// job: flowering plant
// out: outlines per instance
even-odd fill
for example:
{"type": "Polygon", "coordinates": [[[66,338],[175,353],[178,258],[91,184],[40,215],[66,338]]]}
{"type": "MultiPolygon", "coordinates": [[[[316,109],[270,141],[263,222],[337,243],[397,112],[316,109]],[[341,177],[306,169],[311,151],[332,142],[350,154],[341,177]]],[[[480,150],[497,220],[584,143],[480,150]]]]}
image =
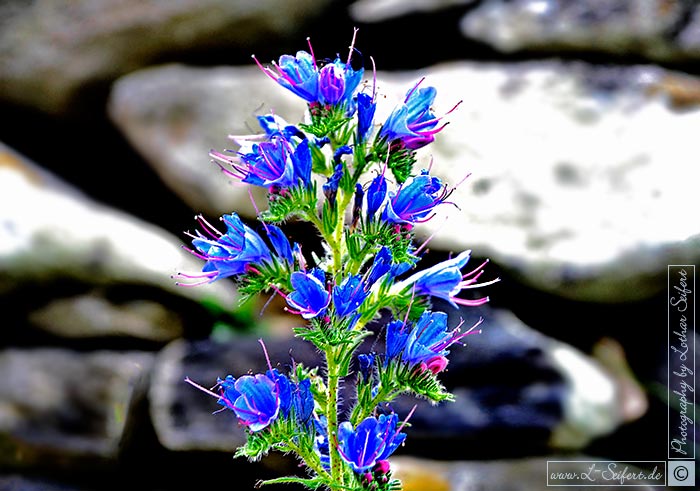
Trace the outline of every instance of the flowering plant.
{"type": "Polygon", "coordinates": [[[478,283],[486,262],[463,275],[471,251],[412,274],[423,247],[414,247],[413,226],[433,218],[437,207],[446,203],[453,189],[425,170],[415,173],[416,151],[432,142],[445,123],[431,109],[437,90],[417,82],[380,126],[374,123],[377,102],[376,83],[361,82],[364,74],[353,39],[348,57],[318,62],[312,50],[284,56],[268,67],[255,60],[265,75],[307,102],[308,120],[292,126],[277,115],[258,116],[261,134],[234,138],[239,147],[235,152],[209,154],[227,176],[267,190],[268,207],[257,216],[265,233],[261,235],[233,213],[221,217],[226,229],[223,233],[199,216],[200,230],[192,234],[193,254],[205,261],[201,275],[181,275],[191,286],[233,277],[245,299],[262,294],[278,294],[285,298],[290,313],[301,316],[306,324],[293,330],[295,335],[312,343],[324,358],[324,370],[295,363],[289,373],[282,373],[269,362],[266,373],[220,378],[211,391],[186,378],[189,383],[217,398],[219,404],[233,411],[246,429],[247,441],[235,454],[255,460],[274,450],[297,455],[308,474],[265,480],[264,484],[294,482],[313,488],[325,487],[332,490],[394,490],[400,488],[387,459],[405,441],[408,416],[401,420],[388,403],[405,393],[437,402],[453,400],[437,376],[447,367],[450,347],[477,330],[480,321],[469,329],[449,328],[446,313],[431,310],[430,297],[442,298],[454,306],[480,306],[489,298],[467,299],[458,296],[462,290],[487,285],[494,281],[478,283]],[[290,244],[280,225],[292,219],[313,223],[326,252],[321,256],[306,257],[299,243],[290,244]],[[368,327],[382,312],[390,313],[392,320],[379,331],[384,334],[385,352],[356,353],[365,339],[374,334],[368,327]],[[339,386],[351,376],[355,381],[351,408],[341,407],[339,386]]]}

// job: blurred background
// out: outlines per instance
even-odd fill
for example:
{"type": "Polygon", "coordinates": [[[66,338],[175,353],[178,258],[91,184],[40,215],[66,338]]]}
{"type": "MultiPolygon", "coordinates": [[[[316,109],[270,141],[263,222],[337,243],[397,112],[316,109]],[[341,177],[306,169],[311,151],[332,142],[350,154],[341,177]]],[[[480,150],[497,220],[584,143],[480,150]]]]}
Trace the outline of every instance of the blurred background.
{"type": "MultiPolygon", "coordinates": [[[[438,89],[435,111],[440,115],[462,100],[434,145],[421,150],[418,162],[457,187],[451,205],[416,231],[421,240],[434,234],[420,268],[472,248],[474,265],[488,257],[487,277],[503,281],[477,294],[492,298],[487,307],[458,311],[442,304],[454,323],[485,318],[483,333],[453,352],[443,381],[457,395],[456,403],[432,407],[420,401],[405,445],[396,454],[393,465],[408,490],[478,489],[525,490],[546,488],[546,460],[664,461],[667,453],[667,376],[669,359],[667,345],[667,264],[697,265],[700,256],[697,131],[700,126],[700,4],[684,0],[73,0],[1,0],[0,11],[0,293],[3,306],[0,339],[0,490],[176,490],[210,486],[252,490],[257,479],[299,472],[296,462],[275,453],[255,464],[231,458],[245,436],[231,412],[215,414],[216,402],[183,383],[184,375],[211,386],[217,377],[265,369],[257,339],[264,336],[273,361],[317,363],[316,353],[289,336],[298,319],[286,317],[277,299],[259,313],[267,298],[240,306],[234,286],[225,281],[197,288],[175,287],[172,273],[196,273],[202,265],[182,249],[198,212],[214,223],[221,214],[236,211],[251,221],[255,212],[246,188],[230,183],[207,156],[210,149],[231,148],[227,135],[255,133],[255,116],[272,111],[293,123],[301,120],[305,105],[261,74],[250,55],[264,62],[308,48],[308,36],[318,59],[345,56],[355,26],[369,84],[375,62],[379,103],[387,112],[420,76],[438,89]]],[[[301,223],[284,226],[292,240],[303,241],[314,235],[301,223]]],[[[401,399],[394,408],[405,416],[415,401],[401,399]]]]}

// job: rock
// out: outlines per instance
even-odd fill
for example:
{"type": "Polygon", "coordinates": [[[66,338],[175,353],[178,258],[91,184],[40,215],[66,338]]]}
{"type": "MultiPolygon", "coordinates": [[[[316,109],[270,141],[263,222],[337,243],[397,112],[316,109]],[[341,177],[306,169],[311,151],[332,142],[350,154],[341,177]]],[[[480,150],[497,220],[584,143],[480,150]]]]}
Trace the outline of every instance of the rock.
{"type": "MultiPolygon", "coordinates": [[[[399,398],[391,405],[401,415],[407,415],[417,402],[418,407],[412,417],[406,452],[448,459],[450,443],[462,447],[461,456],[468,457],[470,448],[481,456],[511,454],[524,455],[554,449],[578,449],[639,415],[624,412],[618,382],[593,360],[574,348],[537,333],[506,312],[484,311],[485,322],[482,335],[470,337],[467,348],[453,348],[448,369],[441,378],[445,384],[456,396],[456,402],[432,406],[427,402],[408,397],[399,398]],[[508,448],[503,447],[501,438],[508,438],[508,448]]],[[[206,387],[213,386],[218,377],[264,372],[267,368],[262,349],[257,339],[239,336],[224,344],[207,341],[188,342],[180,339],[169,345],[158,355],[150,391],[151,416],[161,445],[172,450],[218,450],[231,452],[246,440],[231,410],[212,416],[212,412],[220,409],[215,400],[184,383],[185,376],[206,387]]],[[[321,360],[311,345],[296,338],[278,335],[264,340],[272,363],[285,372],[293,360],[309,366],[318,366],[321,360]]],[[[373,336],[362,349],[383,352],[382,341],[373,336]]],[[[352,401],[352,376],[344,382],[345,400],[352,401]]],[[[645,399],[643,391],[627,391],[624,395],[632,400],[645,399]]],[[[459,321],[455,313],[450,324],[455,326],[459,321]]]]}
{"type": "Polygon", "coordinates": [[[170,275],[178,271],[198,272],[202,263],[182,250],[182,241],[157,227],[94,201],[5,146],[0,146],[0,275],[0,293],[15,301],[7,313],[17,328],[26,321],[55,334],[71,337],[98,337],[108,335],[126,335],[158,341],[168,341],[182,334],[183,326],[179,315],[189,310],[201,310],[200,302],[209,302],[225,311],[233,310],[237,295],[232,285],[222,281],[199,289],[177,287],[170,275]]]}
{"type": "Polygon", "coordinates": [[[121,445],[126,444],[125,431],[130,422],[132,406],[144,396],[153,355],[145,352],[119,352],[99,351],[83,353],[54,348],[19,349],[10,348],[0,351],[0,372],[11,375],[0,380],[0,439],[5,450],[0,455],[0,463],[6,468],[65,469],[108,468],[116,464],[121,445]]]}
{"type": "MultiPolygon", "coordinates": [[[[479,460],[468,461],[455,459],[449,462],[398,456],[391,459],[391,465],[396,477],[402,480],[403,491],[420,491],[428,489],[432,491],[497,489],[501,491],[526,491],[545,488],[547,481],[547,461],[556,460],[565,461],[556,467],[564,472],[584,472],[588,469],[580,463],[566,461],[583,460],[602,460],[591,456],[553,456],[489,461],[479,460]]],[[[662,468],[660,470],[661,479],[653,480],[625,480],[625,485],[632,485],[650,491],[663,489],[665,482],[662,468]]],[[[618,489],[619,481],[611,479],[607,482],[601,478],[595,485],[597,489],[612,491],[618,489]]],[[[628,471],[632,473],[644,471],[650,474],[654,467],[644,468],[632,465],[626,465],[628,471]]],[[[573,480],[565,481],[567,486],[576,486],[575,489],[583,489],[584,482],[573,480]]]]}
{"type": "Polygon", "coordinates": [[[474,3],[474,0],[414,0],[410,1],[394,0],[358,0],[350,5],[349,10],[350,16],[356,21],[373,23],[380,22],[409,14],[424,14],[443,9],[455,6],[474,3]]]}
{"type": "MultiPolygon", "coordinates": [[[[664,289],[667,264],[695,264],[700,258],[700,231],[688,213],[700,205],[693,183],[694,127],[700,116],[697,105],[676,111],[673,95],[661,91],[668,72],[652,67],[639,66],[602,68],[583,63],[561,63],[552,61],[503,64],[448,63],[428,70],[426,83],[437,87],[440,107],[447,111],[460,98],[463,105],[447,117],[450,123],[429,150],[433,171],[452,185],[462,182],[450,198],[459,207],[443,207],[444,219],[440,216],[416,229],[426,236],[436,234],[430,244],[433,249],[452,251],[471,249],[481,257],[489,257],[529,287],[574,300],[607,303],[650,299],[664,289]],[[658,134],[658,127],[664,127],[663,138],[658,134]]],[[[392,77],[382,76],[383,81],[395,83],[402,81],[403,88],[424,73],[392,77]]]]}
{"type": "Polygon", "coordinates": [[[88,338],[112,336],[123,336],[159,342],[166,342],[181,336],[184,330],[182,320],[176,313],[157,302],[144,299],[131,300],[121,303],[113,303],[104,297],[104,292],[98,289],[85,294],[51,300],[44,306],[29,313],[28,319],[31,324],[45,331],[64,338],[88,338]]]}
{"type": "Polygon", "coordinates": [[[164,0],[144,2],[136,0],[95,0],[39,2],[12,1],[3,2],[0,11],[3,27],[0,31],[0,93],[3,99],[55,113],[67,112],[87,86],[107,82],[164,56],[225,48],[232,50],[255,43],[268,43],[297,33],[304,23],[324,12],[331,2],[302,0],[293,3],[277,0],[251,0],[232,2],[225,0],[182,0],[175,2],[164,0]]]}
{"type": "MultiPolygon", "coordinates": [[[[461,99],[462,105],[448,116],[449,126],[437,136],[436,143],[420,151],[420,166],[429,167],[452,186],[465,180],[450,197],[459,207],[443,206],[440,215],[415,229],[420,238],[435,234],[430,245],[434,250],[451,251],[470,249],[480,256],[489,258],[527,286],[570,299],[606,303],[647,300],[660,292],[665,284],[666,264],[695,264],[700,258],[700,231],[687,212],[700,207],[692,178],[695,127],[700,119],[696,78],[651,66],[599,67],[584,63],[547,61],[515,63],[449,63],[414,72],[378,72],[380,101],[376,121],[389,112],[410,85],[423,75],[438,89],[437,114],[448,110],[461,99]],[[661,138],[658,127],[666,128],[661,138]]],[[[235,210],[251,217],[253,212],[245,187],[228,186],[207,158],[209,148],[225,148],[224,135],[234,132],[252,132],[252,115],[271,109],[291,122],[299,122],[304,105],[253,68],[195,69],[171,65],[134,74],[119,81],[111,97],[110,113],[121,129],[173,187],[192,207],[217,215],[235,210]]]]}
{"type": "MultiPolygon", "coordinates": [[[[572,346],[541,334],[521,322],[510,312],[497,309],[482,309],[482,334],[466,338],[466,348],[452,348],[448,368],[441,378],[456,397],[455,403],[441,403],[435,406],[421,400],[411,419],[411,436],[406,445],[409,452],[419,455],[450,459],[450,442],[460,446],[462,458],[487,458],[491,456],[528,455],[559,449],[582,449],[596,439],[610,434],[621,425],[640,417],[641,413],[627,409],[633,404],[643,406],[646,402],[646,394],[638,387],[614,378],[602,365],[572,346]],[[509,440],[505,448],[503,439],[509,440]]],[[[457,325],[463,316],[467,321],[477,315],[474,311],[464,312],[444,309],[450,317],[450,325],[457,325]]],[[[407,413],[417,402],[405,396],[392,405],[400,414],[407,413]]]]}
{"type": "Polygon", "coordinates": [[[559,0],[486,0],[465,14],[461,24],[462,33],[469,38],[486,43],[503,52],[536,51],[549,53],[582,52],[598,52],[618,56],[641,57],[656,61],[680,61],[697,60],[700,55],[700,40],[697,35],[700,10],[695,4],[676,0],[667,1],[647,0],[640,1],[624,0],[587,0],[574,2],[559,0]]]}
{"type": "Polygon", "coordinates": [[[51,479],[24,476],[19,474],[12,474],[10,475],[0,475],[0,489],[7,491],[87,491],[92,488],[79,487],[75,486],[51,479]]]}
{"type": "MultiPolygon", "coordinates": [[[[166,184],[194,209],[206,214],[217,216],[234,210],[244,216],[255,216],[255,209],[248,194],[248,186],[236,183],[221,172],[208,155],[210,149],[220,150],[236,146],[226,136],[230,134],[248,134],[260,132],[260,128],[255,116],[274,112],[292,122],[301,121],[306,110],[303,101],[270,80],[254,66],[243,68],[193,68],[177,64],[140,71],[119,79],[114,85],[108,104],[110,117],[138,151],[148,160],[166,184]]],[[[262,188],[251,188],[257,201],[264,202],[265,196],[262,188]]]]}
{"type": "MultiPolygon", "coordinates": [[[[223,408],[217,404],[215,399],[200,392],[184,382],[185,376],[204,386],[209,387],[216,383],[217,378],[231,374],[235,376],[251,372],[262,373],[267,367],[262,348],[257,338],[239,336],[224,344],[206,340],[194,342],[179,340],[173,342],[160,352],[156,360],[149,394],[151,418],[159,441],[167,449],[177,451],[222,451],[231,453],[245,442],[245,434],[232,411],[224,411],[211,415],[223,408]]],[[[286,336],[277,336],[264,341],[272,363],[285,373],[292,359],[308,366],[317,366],[320,360],[311,344],[286,336]]]]}

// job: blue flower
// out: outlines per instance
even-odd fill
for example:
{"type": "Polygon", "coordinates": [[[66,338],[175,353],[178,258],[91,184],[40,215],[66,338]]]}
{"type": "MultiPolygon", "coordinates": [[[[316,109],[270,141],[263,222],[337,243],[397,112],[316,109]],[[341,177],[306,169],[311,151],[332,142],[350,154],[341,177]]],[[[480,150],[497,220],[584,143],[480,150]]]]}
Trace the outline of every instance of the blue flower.
{"type": "Polygon", "coordinates": [[[367,191],[366,196],[367,208],[366,206],[367,216],[370,221],[374,219],[376,213],[386,200],[387,192],[387,183],[383,173],[373,179],[370,184],[367,191]]]}
{"type": "Polygon", "coordinates": [[[467,250],[461,253],[456,257],[420,271],[393,286],[392,291],[399,292],[412,288],[415,294],[437,297],[447,301],[457,309],[458,305],[471,306],[477,306],[489,302],[489,297],[471,300],[455,297],[464,289],[482,287],[498,282],[499,279],[481,283],[477,283],[478,278],[484,273],[483,269],[488,261],[486,261],[469,273],[462,275],[461,268],[465,266],[469,260],[471,251],[467,250]]]}
{"type": "Polygon", "coordinates": [[[426,170],[419,175],[411,177],[399,187],[396,192],[389,192],[389,199],[382,215],[383,219],[391,223],[412,224],[429,220],[435,207],[445,202],[451,193],[438,177],[429,176],[426,170]]]}
{"type": "Polygon", "coordinates": [[[368,273],[367,279],[367,283],[370,287],[386,274],[392,270],[392,254],[389,248],[383,246],[375,256],[373,262],[372,266],[368,273]]]}
{"type": "Polygon", "coordinates": [[[308,140],[304,139],[295,147],[291,141],[277,135],[272,137],[270,141],[254,144],[249,153],[240,154],[240,165],[229,161],[230,165],[240,174],[230,173],[241,177],[242,182],[264,187],[276,186],[282,188],[296,186],[300,182],[304,184],[310,183],[311,175],[311,153],[308,140]]]}
{"type": "Polygon", "coordinates": [[[234,411],[242,424],[248,427],[253,433],[265,428],[278,417],[280,406],[279,389],[276,383],[266,375],[258,374],[253,376],[248,375],[235,379],[229,375],[224,381],[220,381],[220,397],[218,403],[234,411]]]}
{"type": "Polygon", "coordinates": [[[446,355],[450,353],[447,348],[467,335],[480,332],[473,330],[480,322],[464,333],[460,331],[460,326],[451,331],[447,331],[447,314],[440,312],[425,311],[413,327],[409,322],[405,324],[400,321],[394,321],[387,326],[386,343],[386,351],[387,361],[397,359],[412,366],[419,365],[423,370],[427,369],[435,373],[442,371],[447,365],[446,355]]]}
{"type": "Polygon", "coordinates": [[[233,213],[222,217],[227,229],[224,235],[199,216],[198,218],[204,230],[204,234],[197,230],[192,242],[197,251],[189,250],[196,256],[206,261],[202,275],[194,276],[180,274],[179,276],[187,278],[204,278],[206,282],[211,282],[222,278],[241,274],[247,271],[251,264],[272,261],[271,253],[268,247],[257,233],[241,221],[237,214],[233,213]]]}
{"type": "Polygon", "coordinates": [[[263,66],[254,56],[253,58],[263,72],[276,82],[308,102],[314,102],[318,101],[319,93],[319,85],[318,68],[314,56],[304,51],[298,51],[296,56],[286,55],[282,55],[279,59],[279,63],[273,63],[274,70],[263,66]]]}
{"type": "Polygon", "coordinates": [[[292,248],[287,238],[282,230],[275,225],[267,224],[266,227],[268,237],[278,257],[279,257],[291,265],[294,263],[292,248]]]}
{"type": "Polygon", "coordinates": [[[373,122],[376,109],[376,103],[372,97],[364,93],[358,93],[357,98],[357,110],[358,124],[357,126],[358,142],[364,142],[369,135],[373,125],[373,122]]]}
{"type": "Polygon", "coordinates": [[[307,424],[311,419],[314,409],[314,399],[311,390],[311,379],[303,379],[294,385],[293,400],[293,404],[297,421],[302,424],[307,424]]]}
{"type": "Polygon", "coordinates": [[[360,354],[357,358],[359,367],[359,371],[361,375],[364,380],[370,380],[372,377],[375,360],[375,353],[369,353],[367,354],[360,354]]]}
{"type": "Polygon", "coordinates": [[[397,429],[398,417],[395,413],[387,415],[381,414],[378,419],[372,416],[365,419],[357,425],[357,429],[353,429],[352,424],[346,421],[340,424],[338,429],[339,451],[341,458],[347,462],[357,474],[371,469],[378,461],[387,459],[405,440],[406,434],[397,429]]]}
{"type": "Polygon", "coordinates": [[[333,298],[336,314],[341,317],[344,317],[355,312],[369,295],[369,290],[364,283],[361,276],[357,275],[350,275],[344,279],[342,283],[333,288],[333,298]]]}
{"type": "Polygon", "coordinates": [[[338,58],[319,69],[317,61],[310,46],[311,53],[304,51],[298,51],[296,56],[286,55],[281,56],[278,63],[272,63],[273,68],[264,67],[254,56],[255,62],[266,75],[310,104],[319,104],[337,106],[353,104],[353,95],[361,81],[364,71],[363,67],[355,71],[351,64],[351,59],[354,49],[354,38],[350,53],[350,55],[345,62],[338,58]]]}
{"type": "Polygon", "coordinates": [[[330,302],[330,295],[325,286],[325,279],[324,272],[319,269],[315,269],[308,273],[298,271],[291,274],[290,281],[294,290],[286,297],[287,302],[295,311],[294,313],[301,314],[303,318],[310,319],[324,313],[330,302]]]}
{"type": "Polygon", "coordinates": [[[311,385],[311,379],[306,379],[302,380],[297,383],[293,382],[286,376],[280,373],[275,369],[267,370],[266,374],[270,379],[274,381],[278,388],[280,403],[280,413],[285,418],[289,417],[293,408],[296,420],[302,424],[307,424],[309,421],[314,409],[314,402],[313,395],[310,389],[311,385]]]}
{"type": "MultiPolygon", "coordinates": [[[[432,87],[419,88],[423,78],[408,91],[403,103],[397,106],[387,119],[380,130],[378,137],[389,142],[394,146],[415,150],[420,148],[434,141],[434,135],[443,129],[444,125],[436,127],[442,118],[434,115],[431,107],[436,95],[436,89],[432,87]]],[[[451,112],[458,106],[454,106],[447,114],[451,112]]]]}

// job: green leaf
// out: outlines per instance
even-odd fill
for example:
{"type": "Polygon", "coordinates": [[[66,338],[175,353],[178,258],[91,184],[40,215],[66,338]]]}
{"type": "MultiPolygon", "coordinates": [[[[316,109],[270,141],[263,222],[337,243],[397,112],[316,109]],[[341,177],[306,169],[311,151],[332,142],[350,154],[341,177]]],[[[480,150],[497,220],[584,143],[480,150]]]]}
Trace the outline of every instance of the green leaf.
{"type": "Polygon", "coordinates": [[[402,393],[411,393],[415,395],[429,400],[436,403],[443,401],[454,401],[454,396],[446,390],[435,374],[428,370],[420,371],[417,366],[411,366],[398,360],[393,360],[388,363],[386,367],[380,366],[378,370],[380,383],[392,387],[395,395],[402,393]]]}
{"type": "Polygon", "coordinates": [[[286,477],[282,477],[265,480],[261,480],[256,484],[256,488],[264,485],[275,484],[287,484],[291,483],[296,484],[300,484],[310,489],[317,489],[326,484],[323,479],[317,477],[315,478],[304,478],[292,476],[288,476],[286,477]]]}
{"type": "Polygon", "coordinates": [[[317,194],[316,183],[309,185],[300,185],[286,189],[281,194],[270,194],[268,197],[268,210],[262,212],[258,218],[269,223],[281,223],[291,218],[309,219],[311,215],[316,213],[317,201],[317,194]]]}

